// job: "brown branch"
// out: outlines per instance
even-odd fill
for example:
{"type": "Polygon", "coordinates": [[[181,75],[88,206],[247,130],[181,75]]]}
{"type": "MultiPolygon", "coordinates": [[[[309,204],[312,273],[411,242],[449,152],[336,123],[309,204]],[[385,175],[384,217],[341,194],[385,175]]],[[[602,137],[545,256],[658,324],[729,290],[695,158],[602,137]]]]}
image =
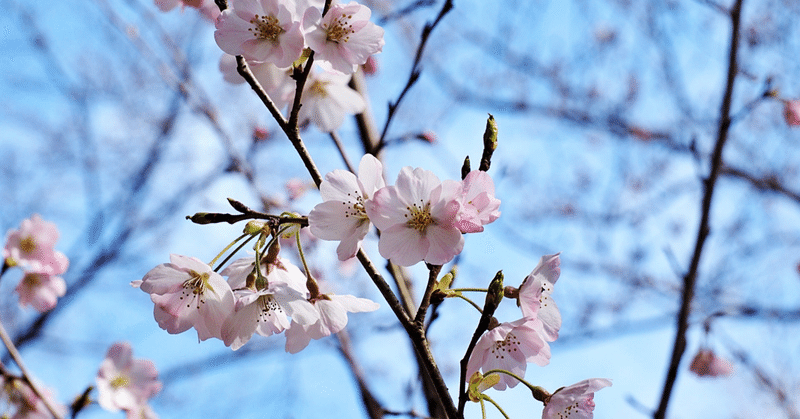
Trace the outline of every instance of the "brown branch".
{"type": "Polygon", "coordinates": [[[730,12],[732,26],[726,86],[721,106],[718,134],[711,160],[711,167],[709,176],[704,182],[704,193],[701,212],[701,220],[698,230],[696,243],[690,267],[683,279],[683,289],[680,309],[677,318],[677,329],[671,358],[659,406],[654,415],[654,419],[665,419],[672,390],[676,381],[680,363],[686,347],[686,336],[702,251],[710,230],[710,211],[714,189],[722,167],[722,152],[728,137],[728,132],[731,124],[730,113],[734,84],[737,73],[737,58],[742,0],[737,0],[730,12]]]}

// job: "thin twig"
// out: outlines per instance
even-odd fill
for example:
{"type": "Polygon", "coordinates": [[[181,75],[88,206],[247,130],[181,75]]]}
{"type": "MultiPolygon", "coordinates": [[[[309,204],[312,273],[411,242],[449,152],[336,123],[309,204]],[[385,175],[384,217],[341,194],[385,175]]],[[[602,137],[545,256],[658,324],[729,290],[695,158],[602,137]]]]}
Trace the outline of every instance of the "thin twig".
{"type": "Polygon", "coordinates": [[[336,132],[332,130],[329,134],[341,156],[343,161],[347,168],[350,172],[355,174],[356,172],[354,167],[351,163],[347,155],[340,138],[336,132]]]}
{"type": "Polygon", "coordinates": [[[683,279],[683,288],[681,306],[677,319],[677,329],[671,358],[659,406],[654,415],[654,419],[665,419],[672,390],[676,381],[680,363],[686,347],[686,336],[702,251],[710,230],[710,211],[714,189],[722,167],[722,152],[727,139],[731,122],[730,118],[731,104],[735,79],[737,74],[737,58],[741,9],[743,0],[737,0],[730,12],[732,26],[726,87],[721,106],[718,134],[711,162],[710,174],[704,182],[705,189],[702,203],[701,220],[698,230],[696,243],[690,267],[683,279]]]}
{"type": "Polygon", "coordinates": [[[407,83],[394,103],[389,103],[388,108],[388,115],[383,129],[381,134],[377,152],[383,147],[385,141],[389,126],[399,105],[409,90],[417,81],[421,73],[420,66],[424,50],[431,33],[441,20],[453,7],[453,0],[446,0],[434,21],[426,24],[422,32],[419,44],[407,83]]]}
{"type": "Polygon", "coordinates": [[[429,277],[423,297],[415,317],[415,322],[419,325],[423,325],[426,316],[427,310],[430,304],[432,294],[440,272],[442,268],[442,265],[428,265],[429,273],[429,277]]]}
{"type": "Polygon", "coordinates": [[[0,323],[0,338],[8,350],[10,355],[20,370],[25,383],[31,388],[36,395],[43,403],[52,416],[57,419],[64,419],[56,410],[50,401],[32,380],[32,375],[26,367],[19,352],[1,322],[0,323]]]}

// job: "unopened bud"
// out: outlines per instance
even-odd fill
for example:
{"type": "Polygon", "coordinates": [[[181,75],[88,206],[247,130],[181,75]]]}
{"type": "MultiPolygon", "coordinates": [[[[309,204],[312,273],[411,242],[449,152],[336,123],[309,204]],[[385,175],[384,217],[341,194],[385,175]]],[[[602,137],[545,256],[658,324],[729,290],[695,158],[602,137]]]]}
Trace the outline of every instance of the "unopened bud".
{"type": "Polygon", "coordinates": [[[251,220],[244,226],[243,233],[251,235],[256,234],[262,231],[266,223],[263,221],[255,220],[251,220]]]}

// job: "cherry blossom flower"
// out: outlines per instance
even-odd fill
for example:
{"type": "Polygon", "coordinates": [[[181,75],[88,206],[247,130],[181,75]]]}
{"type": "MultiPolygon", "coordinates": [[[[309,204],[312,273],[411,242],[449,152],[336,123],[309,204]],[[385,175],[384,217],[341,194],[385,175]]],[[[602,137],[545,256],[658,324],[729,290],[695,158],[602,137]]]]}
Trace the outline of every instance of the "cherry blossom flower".
{"type": "Polygon", "coordinates": [[[787,125],[792,126],[800,126],[800,99],[793,100],[784,100],[784,117],[787,125]]]}
{"type": "Polygon", "coordinates": [[[458,228],[463,233],[469,233],[482,232],[484,229],[483,225],[489,224],[499,218],[500,214],[499,208],[500,204],[500,200],[495,198],[494,193],[494,184],[491,177],[485,171],[475,170],[467,174],[462,183],[462,197],[461,195],[462,208],[459,214],[458,228]]]}
{"type": "Polygon", "coordinates": [[[34,214],[30,219],[23,220],[18,230],[10,230],[7,235],[6,243],[3,249],[3,258],[8,266],[17,266],[27,271],[31,271],[53,275],[59,275],[65,272],[69,264],[66,256],[62,253],[55,250],[54,246],[59,237],[59,233],[56,224],[42,220],[38,214],[34,214]]]}
{"type": "MultiPolygon", "coordinates": [[[[476,372],[480,370],[486,373],[491,370],[498,369],[508,371],[520,377],[524,377],[529,361],[541,366],[548,365],[550,357],[550,348],[540,335],[541,323],[538,319],[526,317],[513,322],[503,323],[485,333],[477,342],[467,366],[467,376],[471,376],[476,372]]],[[[508,387],[515,387],[519,382],[514,378],[505,374],[500,374],[500,379],[493,387],[498,390],[504,390],[508,387]]]]}
{"type": "MultiPolygon", "coordinates": [[[[16,413],[10,418],[15,419],[51,419],[53,416],[45,403],[34,391],[31,387],[20,378],[12,377],[3,378],[2,396],[10,407],[16,408],[16,413]]],[[[61,404],[56,401],[52,391],[36,381],[36,386],[53,409],[57,413],[62,417],[66,416],[68,411],[67,407],[61,404]]]]}
{"type": "Polygon", "coordinates": [[[377,191],[372,200],[366,203],[366,211],[370,219],[382,233],[379,242],[379,251],[382,256],[401,266],[410,266],[421,261],[437,265],[446,263],[463,250],[464,238],[455,224],[460,207],[460,182],[452,181],[441,182],[432,172],[419,168],[405,167],[400,171],[395,186],[388,186],[377,191]]]}
{"type": "Polygon", "coordinates": [[[306,32],[306,39],[309,46],[315,53],[314,59],[328,62],[334,70],[347,74],[351,74],[356,71],[359,65],[365,64],[370,56],[381,51],[384,44],[384,30],[370,21],[371,12],[369,8],[353,1],[345,5],[334,3],[326,15],[322,18],[320,9],[314,7],[307,9],[303,18],[303,25],[306,32]]]}
{"type": "Polygon", "coordinates": [[[733,364],[727,359],[717,356],[714,351],[707,349],[700,349],[693,359],[690,366],[690,371],[701,377],[715,377],[732,375],[733,370],[733,364]]]}
{"type": "Polygon", "coordinates": [[[141,404],[134,409],[126,410],[126,419],[159,419],[159,416],[154,412],[149,404],[141,404]]]}
{"type": "Polygon", "coordinates": [[[344,261],[354,256],[358,250],[371,225],[365,206],[379,189],[385,187],[385,182],[382,173],[382,163],[369,153],[361,158],[358,177],[349,171],[341,170],[335,170],[327,174],[320,186],[320,194],[324,202],[317,204],[309,214],[309,225],[311,233],[318,238],[325,240],[341,240],[336,252],[340,261],[344,261]]]}
{"type": "Polygon", "coordinates": [[[319,320],[312,324],[306,325],[293,320],[289,329],[286,330],[286,342],[285,351],[291,353],[297,353],[306,347],[312,339],[319,339],[341,331],[346,325],[348,321],[347,313],[376,311],[380,305],[370,300],[349,295],[321,294],[311,301],[319,314],[319,320]]]}
{"type": "Polygon", "coordinates": [[[301,56],[305,43],[299,20],[288,6],[294,6],[284,1],[276,0],[230,0],[228,8],[217,18],[216,23],[215,39],[219,47],[225,52],[232,55],[242,55],[249,61],[268,61],[281,68],[288,67],[301,56]]]}
{"type": "Polygon", "coordinates": [[[285,188],[287,192],[290,201],[296,200],[302,197],[308,190],[314,186],[314,184],[299,178],[293,178],[288,180],[285,184],[285,188]]]}
{"type": "Polygon", "coordinates": [[[110,347],[105,358],[101,364],[97,374],[96,380],[98,392],[98,402],[102,408],[112,412],[121,410],[137,412],[141,412],[148,399],[158,393],[161,389],[161,384],[157,379],[158,374],[152,361],[139,359],[134,360],[132,356],[132,349],[130,344],[126,342],[117,342],[110,347]]]}
{"type": "Polygon", "coordinates": [[[542,321],[542,336],[546,341],[551,342],[556,340],[562,323],[560,312],[555,302],[550,296],[553,290],[553,286],[560,276],[560,253],[550,255],[545,255],[541,257],[539,262],[532,272],[527,276],[520,287],[518,300],[523,316],[536,317],[542,321]]]}
{"type": "Polygon", "coordinates": [[[300,324],[310,325],[318,320],[320,314],[308,300],[308,293],[305,287],[305,275],[286,259],[278,258],[276,262],[265,265],[261,274],[265,274],[267,285],[261,289],[255,289],[247,286],[246,276],[252,272],[255,262],[255,258],[245,258],[236,261],[223,271],[222,275],[229,275],[229,283],[233,285],[236,299],[235,313],[226,320],[222,327],[222,340],[235,351],[248,342],[254,333],[264,336],[280,333],[290,326],[289,316],[300,324]],[[244,279],[242,273],[247,272],[244,279]]]}
{"type": "Polygon", "coordinates": [[[322,132],[332,132],[336,130],[343,124],[345,116],[358,114],[366,110],[366,103],[361,95],[346,84],[350,81],[350,76],[327,71],[318,73],[310,73],[309,78],[306,83],[303,95],[303,105],[299,111],[299,119],[303,122],[312,121],[322,132]]]}
{"type": "MultiPolygon", "coordinates": [[[[289,70],[278,68],[275,64],[268,62],[247,61],[248,66],[256,79],[278,108],[279,109],[284,109],[293,101],[296,85],[295,81],[291,79],[289,70]]],[[[223,54],[220,59],[219,67],[225,81],[234,84],[240,84],[246,82],[238,72],[236,58],[228,54],[223,54]]]]}
{"type": "Polygon", "coordinates": [[[24,306],[31,305],[38,311],[42,313],[46,312],[54,308],[57,303],[57,299],[64,296],[66,291],[66,282],[59,276],[53,275],[46,273],[31,271],[27,271],[20,282],[15,289],[19,296],[19,305],[24,306]]]}
{"type": "Polygon", "coordinates": [[[551,395],[545,402],[545,406],[542,415],[542,419],[592,419],[595,405],[593,398],[595,393],[601,389],[612,385],[611,380],[600,378],[591,378],[560,389],[551,395]]]}
{"type": "Polygon", "coordinates": [[[132,282],[133,287],[138,287],[151,295],[151,299],[154,303],[154,315],[160,327],[172,334],[182,333],[193,326],[197,331],[199,340],[205,340],[211,337],[220,338],[222,324],[234,310],[233,294],[229,285],[218,273],[212,271],[211,267],[196,258],[172,254],[170,258],[171,262],[159,265],[147,273],[142,280],[132,282]]]}
{"type": "Polygon", "coordinates": [[[180,4],[182,8],[189,7],[197,9],[207,18],[212,21],[213,21],[219,16],[220,12],[219,8],[213,0],[155,0],[155,5],[163,12],[169,12],[180,4]]]}

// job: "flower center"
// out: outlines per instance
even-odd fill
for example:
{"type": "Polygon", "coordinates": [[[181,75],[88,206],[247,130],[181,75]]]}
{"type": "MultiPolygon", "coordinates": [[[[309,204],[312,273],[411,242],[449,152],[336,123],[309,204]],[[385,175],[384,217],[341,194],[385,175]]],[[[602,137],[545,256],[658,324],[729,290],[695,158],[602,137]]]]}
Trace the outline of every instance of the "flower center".
{"type": "Polygon", "coordinates": [[[28,287],[32,289],[37,287],[42,284],[41,275],[36,273],[27,273],[23,279],[24,284],[28,287]]]}
{"type": "Polygon", "coordinates": [[[313,82],[309,89],[311,94],[309,95],[317,97],[324,98],[328,96],[328,93],[326,87],[328,83],[327,81],[320,81],[318,80],[313,82]]]}
{"type": "Polygon", "coordinates": [[[254,26],[248,29],[248,31],[252,32],[255,38],[274,42],[280,34],[284,32],[279,23],[278,19],[272,15],[268,16],[262,16],[256,15],[248,22],[254,26]]]}
{"type": "MultiPolygon", "coordinates": [[[[185,297],[190,297],[190,299],[197,299],[197,308],[199,309],[200,304],[204,304],[205,302],[203,298],[206,289],[213,291],[213,289],[208,282],[210,275],[209,273],[199,273],[193,270],[189,270],[190,278],[183,283],[183,287],[184,289],[180,298],[181,300],[185,297]]],[[[187,307],[190,307],[191,303],[187,303],[187,307]]]]}
{"type": "Polygon", "coordinates": [[[340,18],[332,20],[329,25],[321,25],[327,34],[326,39],[328,41],[337,43],[349,41],[349,36],[355,32],[352,28],[352,25],[348,22],[353,16],[342,13],[340,18]]]}
{"type": "Polygon", "coordinates": [[[508,353],[517,351],[520,341],[513,333],[508,333],[506,337],[503,341],[496,341],[492,349],[492,353],[494,354],[496,358],[505,358],[505,354],[508,353]]]}
{"type": "Polygon", "coordinates": [[[430,213],[430,203],[424,203],[421,199],[419,204],[415,203],[408,207],[406,207],[408,213],[403,215],[409,220],[405,223],[410,227],[424,234],[428,226],[434,223],[434,221],[430,213]]]}
{"type": "Polygon", "coordinates": [[[365,210],[363,197],[359,191],[355,191],[352,193],[348,193],[349,200],[341,203],[345,206],[345,218],[356,217],[356,218],[367,219],[368,217],[365,210]]]}
{"type": "Polygon", "coordinates": [[[35,239],[31,234],[20,241],[20,249],[25,253],[32,253],[36,248],[36,243],[35,239]]]}
{"type": "Polygon", "coordinates": [[[110,381],[110,386],[114,389],[118,389],[123,387],[127,387],[130,385],[130,381],[129,377],[122,375],[115,377],[114,379],[110,381]]]}

